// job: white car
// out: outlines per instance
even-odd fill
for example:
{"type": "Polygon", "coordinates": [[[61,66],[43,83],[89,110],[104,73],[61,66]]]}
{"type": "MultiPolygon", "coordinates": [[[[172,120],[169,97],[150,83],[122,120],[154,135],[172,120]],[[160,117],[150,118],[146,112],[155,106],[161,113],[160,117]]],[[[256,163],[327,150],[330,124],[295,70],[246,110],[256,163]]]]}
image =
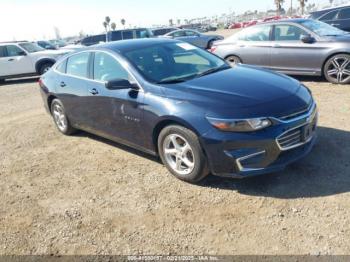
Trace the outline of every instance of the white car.
{"type": "Polygon", "coordinates": [[[6,80],[4,79],[12,78],[28,76],[41,75],[50,69],[52,65],[56,62],[58,58],[68,53],[72,52],[72,50],[46,50],[40,47],[36,44],[28,42],[8,42],[6,43],[0,43],[0,82],[6,80]]]}

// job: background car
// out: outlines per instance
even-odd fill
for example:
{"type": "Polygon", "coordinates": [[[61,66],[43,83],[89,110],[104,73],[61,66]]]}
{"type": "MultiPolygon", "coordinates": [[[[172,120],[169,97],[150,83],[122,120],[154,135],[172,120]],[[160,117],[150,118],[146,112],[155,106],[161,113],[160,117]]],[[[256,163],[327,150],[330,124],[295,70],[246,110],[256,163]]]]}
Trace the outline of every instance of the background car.
{"type": "Polygon", "coordinates": [[[344,6],[326,9],[314,12],[312,12],[310,18],[319,20],[329,24],[342,30],[350,32],[350,6],[348,5],[349,6],[344,6]]]}
{"type": "Polygon", "coordinates": [[[65,47],[67,44],[64,40],[58,39],[54,39],[56,40],[49,40],[50,43],[55,46],[59,48],[65,47]]]}
{"type": "Polygon", "coordinates": [[[212,47],[213,43],[218,40],[222,40],[225,39],[221,36],[217,35],[210,35],[199,33],[198,31],[186,29],[181,29],[169,33],[165,35],[164,36],[164,37],[171,38],[179,40],[190,43],[196,46],[204,49],[208,49],[212,47]]]}
{"type": "Polygon", "coordinates": [[[319,21],[308,19],[290,19],[260,24],[243,30],[221,42],[216,42],[212,49],[215,54],[225,59],[232,65],[239,63],[251,64],[275,70],[284,73],[294,75],[310,75],[325,76],[327,80],[333,83],[344,84],[350,84],[350,35],[346,32],[319,21]]]}
{"type": "Polygon", "coordinates": [[[246,177],[281,170],[287,165],[308,154],[312,148],[316,138],[317,108],[311,94],[306,87],[294,79],[268,71],[244,65],[232,68],[223,60],[202,49],[180,41],[156,38],[113,42],[72,54],[57,62],[53,69],[47,72],[39,81],[45,108],[50,112],[59,131],[66,135],[72,135],[78,128],[130,146],[153,155],[159,155],[163,163],[173,175],[182,180],[194,183],[199,181],[209,174],[234,177],[246,177]]]}
{"type": "Polygon", "coordinates": [[[36,41],[35,43],[41,47],[48,50],[57,50],[58,48],[58,47],[52,44],[48,41],[40,40],[42,41],[36,41]]]}
{"type": "Polygon", "coordinates": [[[161,36],[173,31],[178,30],[178,28],[174,27],[163,27],[159,28],[155,28],[151,29],[152,32],[155,37],[161,36]]]}
{"type": "Polygon", "coordinates": [[[106,34],[98,34],[100,35],[96,35],[88,36],[84,38],[80,41],[80,44],[84,46],[89,46],[98,44],[104,42],[106,42],[106,34]]]}
{"type": "Polygon", "coordinates": [[[6,43],[0,43],[0,80],[4,81],[5,79],[19,77],[37,75],[41,75],[49,70],[53,64],[57,61],[58,58],[70,52],[66,50],[46,50],[42,48],[36,44],[28,42],[8,42],[6,43]]]}

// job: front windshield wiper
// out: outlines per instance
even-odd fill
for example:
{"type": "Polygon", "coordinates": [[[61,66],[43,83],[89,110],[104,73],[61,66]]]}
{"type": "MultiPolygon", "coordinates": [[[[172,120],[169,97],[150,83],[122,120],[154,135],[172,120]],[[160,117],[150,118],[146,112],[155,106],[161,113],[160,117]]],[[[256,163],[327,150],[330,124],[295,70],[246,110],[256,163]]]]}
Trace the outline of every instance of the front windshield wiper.
{"type": "Polygon", "coordinates": [[[179,78],[175,79],[167,79],[157,82],[157,84],[172,84],[184,82],[188,79],[186,78],[179,78]]]}
{"type": "Polygon", "coordinates": [[[222,66],[214,68],[208,70],[203,72],[196,75],[196,78],[211,74],[217,72],[225,70],[231,68],[230,66],[226,65],[222,65],[222,66]]]}

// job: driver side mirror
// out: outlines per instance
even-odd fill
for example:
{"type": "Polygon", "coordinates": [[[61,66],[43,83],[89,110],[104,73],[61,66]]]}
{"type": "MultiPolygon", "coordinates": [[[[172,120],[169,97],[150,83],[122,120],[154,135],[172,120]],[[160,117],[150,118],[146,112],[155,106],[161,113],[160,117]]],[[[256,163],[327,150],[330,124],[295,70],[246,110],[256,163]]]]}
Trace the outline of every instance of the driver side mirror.
{"type": "Polygon", "coordinates": [[[316,40],[313,36],[309,35],[302,35],[300,38],[300,40],[304,43],[311,44],[315,42],[316,42],[316,40]]]}
{"type": "Polygon", "coordinates": [[[139,88],[137,84],[136,83],[132,83],[127,80],[123,79],[115,79],[108,81],[106,84],[106,88],[110,90],[117,90],[128,89],[139,90],[139,88]]]}
{"type": "Polygon", "coordinates": [[[20,56],[27,56],[27,53],[24,51],[20,51],[20,53],[19,51],[17,55],[20,56]]]}

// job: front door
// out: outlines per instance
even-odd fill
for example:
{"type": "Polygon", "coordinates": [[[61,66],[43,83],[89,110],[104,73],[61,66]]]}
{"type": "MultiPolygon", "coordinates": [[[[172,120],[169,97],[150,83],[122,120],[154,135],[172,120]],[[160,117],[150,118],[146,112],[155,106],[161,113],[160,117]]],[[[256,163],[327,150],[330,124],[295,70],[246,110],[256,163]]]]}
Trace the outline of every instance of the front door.
{"type": "Polygon", "coordinates": [[[7,62],[9,75],[17,75],[33,73],[35,72],[33,64],[29,54],[28,54],[23,50],[17,46],[15,45],[8,45],[6,46],[7,54],[7,62]]]}
{"type": "Polygon", "coordinates": [[[113,139],[118,139],[135,144],[143,144],[142,137],[142,131],[140,127],[142,119],[144,93],[140,89],[139,91],[130,89],[110,90],[106,88],[106,82],[111,80],[122,79],[130,81],[132,78],[122,65],[118,62],[116,58],[104,52],[95,52],[93,63],[93,71],[92,75],[93,81],[90,81],[88,89],[88,99],[86,100],[87,116],[89,120],[89,126],[98,134],[113,139]]]}

